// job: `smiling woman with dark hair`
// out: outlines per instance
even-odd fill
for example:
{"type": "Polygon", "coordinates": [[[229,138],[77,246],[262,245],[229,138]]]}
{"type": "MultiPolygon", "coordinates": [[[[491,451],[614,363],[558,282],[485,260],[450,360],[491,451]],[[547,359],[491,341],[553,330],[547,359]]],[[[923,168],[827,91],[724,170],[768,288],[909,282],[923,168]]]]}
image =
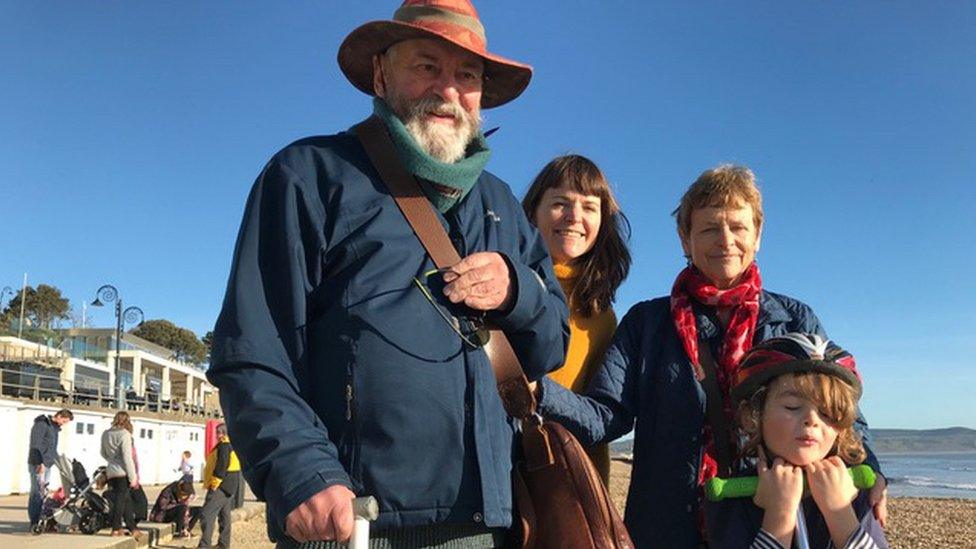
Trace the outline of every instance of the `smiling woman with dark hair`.
{"type": "MultiPolygon", "coordinates": [[[[624,520],[637,547],[698,547],[702,542],[700,504],[703,483],[724,468],[734,466],[731,446],[721,429],[713,433],[706,409],[729,425],[733,424],[728,398],[729,383],[741,357],[755,344],[793,331],[827,336],[812,308],[793,298],[764,290],[755,257],[760,246],[763,221],[762,199],[752,171],[742,166],[723,165],[706,171],[688,188],[675,212],[679,239],[689,265],[677,275],[670,295],[636,304],[621,321],[602,367],[597,370],[583,395],[577,395],[546,378],[539,383],[540,411],[545,416],[565,424],[585,445],[614,440],[634,429],[634,461],[624,520]],[[715,387],[715,399],[706,398],[708,384],[715,387]]],[[[872,492],[871,499],[884,523],[883,479],[872,492]]],[[[878,472],[878,462],[868,449],[867,463],[878,472]]],[[[866,435],[866,424],[858,414],[857,429],[866,435]]]]}
{"type": "MultiPolygon", "coordinates": [[[[625,240],[629,227],[604,174],[590,159],[579,155],[568,155],[555,158],[547,164],[535,178],[522,203],[527,217],[540,231],[554,262],[554,272],[568,301],[570,312],[570,337],[565,364],[547,376],[561,385],[576,392],[582,391],[603,359],[617,323],[612,306],[617,288],[628,275],[631,259],[625,240]]],[[[588,447],[587,452],[600,474],[605,485],[609,486],[610,459],[607,443],[588,447]]]]}

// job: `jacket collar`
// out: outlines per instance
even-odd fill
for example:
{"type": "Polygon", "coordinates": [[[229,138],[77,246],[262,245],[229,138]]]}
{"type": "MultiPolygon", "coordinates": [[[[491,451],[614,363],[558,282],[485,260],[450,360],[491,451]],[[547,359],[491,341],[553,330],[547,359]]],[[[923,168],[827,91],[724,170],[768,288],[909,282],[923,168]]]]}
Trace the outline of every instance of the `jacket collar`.
{"type": "MultiPolygon", "coordinates": [[[[773,298],[771,294],[764,290],[760,292],[759,303],[759,312],[757,320],[757,328],[768,324],[789,321],[791,317],[779,301],[773,298]]],[[[699,337],[705,339],[712,339],[719,336],[722,330],[712,308],[694,302],[693,307],[699,332],[699,337]]]]}

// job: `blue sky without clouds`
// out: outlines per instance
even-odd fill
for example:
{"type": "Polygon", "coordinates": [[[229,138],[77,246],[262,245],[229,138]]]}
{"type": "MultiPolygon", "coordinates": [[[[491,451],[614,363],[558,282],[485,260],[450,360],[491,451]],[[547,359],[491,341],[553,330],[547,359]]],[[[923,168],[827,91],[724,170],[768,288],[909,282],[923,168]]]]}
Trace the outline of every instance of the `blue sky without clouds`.
{"type": "MultiPolygon", "coordinates": [[[[487,127],[498,126],[489,167],[521,196],[533,176],[552,156],[574,151],[594,158],[609,176],[633,226],[634,270],[618,294],[618,315],[638,301],[667,293],[683,262],[670,213],[687,185],[704,169],[727,161],[754,168],[764,192],[767,222],[759,261],[767,288],[800,298],[815,307],[831,336],[856,354],[866,382],[865,414],[876,427],[975,426],[976,291],[973,287],[976,196],[971,179],[976,170],[976,3],[955,1],[776,2],[574,2],[479,2],[492,51],[535,65],[535,76],[527,92],[512,104],[486,112],[487,127]]],[[[0,204],[4,213],[0,244],[0,285],[19,286],[26,270],[32,283],[54,283],[79,307],[104,282],[118,286],[126,303],[140,306],[150,318],[168,318],[201,334],[211,328],[219,308],[246,193],[262,166],[275,151],[299,137],[341,131],[367,115],[370,100],[345,81],[334,60],[339,43],[359,23],[391,16],[395,2],[292,1],[288,2],[1,2],[0,7],[0,204]]],[[[98,325],[112,325],[111,311],[98,310],[93,317],[98,325]]]]}

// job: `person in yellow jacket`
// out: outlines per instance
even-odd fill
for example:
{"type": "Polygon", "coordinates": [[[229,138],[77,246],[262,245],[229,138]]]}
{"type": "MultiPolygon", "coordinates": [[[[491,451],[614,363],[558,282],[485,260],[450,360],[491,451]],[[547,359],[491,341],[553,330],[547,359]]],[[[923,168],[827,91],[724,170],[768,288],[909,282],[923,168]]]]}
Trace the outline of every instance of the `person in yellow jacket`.
{"type": "MultiPolygon", "coordinates": [[[[560,283],[570,308],[570,339],[564,366],[548,374],[554,381],[575,392],[583,392],[592,375],[602,364],[617,324],[612,305],[617,289],[629,272],[631,258],[624,235],[629,235],[629,225],[618,204],[602,171],[588,158],[578,155],[555,157],[536,177],[522,202],[525,213],[539,231],[547,245],[554,264],[554,272],[560,283]]],[[[605,483],[609,485],[610,458],[608,444],[599,444],[586,450],[605,483]]]]}
{"type": "Polygon", "coordinates": [[[211,541],[215,524],[219,520],[218,547],[225,548],[230,547],[231,535],[231,519],[230,514],[233,507],[233,502],[241,481],[241,469],[239,460],[230,443],[225,424],[216,427],[218,443],[206,456],[204,472],[204,484],[207,489],[206,497],[201,514],[201,537],[198,547],[212,547],[211,541]]]}

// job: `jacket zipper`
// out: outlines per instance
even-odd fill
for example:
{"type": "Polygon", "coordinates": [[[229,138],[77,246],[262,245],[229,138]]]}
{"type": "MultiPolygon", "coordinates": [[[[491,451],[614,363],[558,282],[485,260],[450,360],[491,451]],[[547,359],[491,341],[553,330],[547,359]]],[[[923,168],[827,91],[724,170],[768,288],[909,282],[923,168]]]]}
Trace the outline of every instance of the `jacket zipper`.
{"type": "Polygon", "coordinates": [[[346,412],[346,416],[345,418],[347,422],[351,422],[352,418],[353,391],[353,388],[350,375],[350,378],[345,388],[346,412]]]}
{"type": "Polygon", "coordinates": [[[353,490],[358,492],[361,489],[360,482],[361,475],[359,469],[359,452],[360,454],[358,435],[354,413],[354,379],[351,365],[347,374],[347,382],[345,387],[344,396],[346,403],[346,419],[349,438],[349,469],[348,473],[355,489],[353,490]]]}

